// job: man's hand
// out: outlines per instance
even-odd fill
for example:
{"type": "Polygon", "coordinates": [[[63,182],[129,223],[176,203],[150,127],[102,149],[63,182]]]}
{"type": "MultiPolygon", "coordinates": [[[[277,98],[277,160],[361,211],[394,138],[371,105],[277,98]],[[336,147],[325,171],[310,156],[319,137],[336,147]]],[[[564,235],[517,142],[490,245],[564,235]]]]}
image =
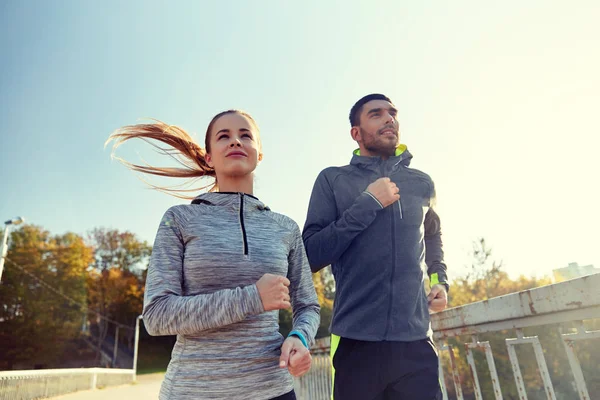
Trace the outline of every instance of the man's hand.
{"type": "Polygon", "coordinates": [[[430,292],[427,298],[428,300],[429,310],[433,312],[437,312],[441,311],[445,309],[447,305],[447,294],[445,286],[441,284],[437,284],[432,287],[430,292]]]}
{"type": "Polygon", "coordinates": [[[292,376],[299,377],[308,372],[311,366],[312,358],[308,349],[304,346],[299,338],[290,335],[284,342],[281,348],[280,365],[281,368],[287,368],[292,376]]]}
{"type": "Polygon", "coordinates": [[[372,195],[381,203],[384,208],[392,204],[400,199],[399,189],[395,183],[391,181],[389,177],[384,177],[376,180],[369,185],[366,190],[372,195]]]}

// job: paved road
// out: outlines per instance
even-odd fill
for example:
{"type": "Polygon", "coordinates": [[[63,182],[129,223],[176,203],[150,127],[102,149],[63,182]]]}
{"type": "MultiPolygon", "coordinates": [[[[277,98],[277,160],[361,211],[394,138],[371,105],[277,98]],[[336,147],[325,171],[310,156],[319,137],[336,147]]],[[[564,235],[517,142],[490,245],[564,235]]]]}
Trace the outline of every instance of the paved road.
{"type": "Polygon", "coordinates": [[[95,390],[82,391],[52,398],[52,400],[103,400],[158,399],[160,387],[164,374],[160,373],[158,374],[138,375],[137,379],[137,383],[95,390]]]}

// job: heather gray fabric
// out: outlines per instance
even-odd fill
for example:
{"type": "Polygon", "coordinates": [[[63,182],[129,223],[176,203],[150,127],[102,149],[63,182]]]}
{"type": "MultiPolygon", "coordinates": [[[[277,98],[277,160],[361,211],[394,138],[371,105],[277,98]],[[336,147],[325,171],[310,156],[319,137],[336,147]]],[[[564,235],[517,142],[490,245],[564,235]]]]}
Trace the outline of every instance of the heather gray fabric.
{"type": "Polygon", "coordinates": [[[290,292],[293,311],[293,329],[300,332],[312,344],[319,324],[319,307],[299,228],[291,218],[272,212],[255,197],[239,193],[207,193],[199,196],[189,205],[174,206],[166,212],[160,224],[154,245],[147,277],[143,316],[146,328],[151,335],[178,335],[160,394],[160,399],[270,399],[293,390],[293,380],[287,369],[279,368],[280,348],[284,339],[278,332],[278,311],[265,312],[255,283],[265,273],[287,276],[291,283],[290,292]]]}

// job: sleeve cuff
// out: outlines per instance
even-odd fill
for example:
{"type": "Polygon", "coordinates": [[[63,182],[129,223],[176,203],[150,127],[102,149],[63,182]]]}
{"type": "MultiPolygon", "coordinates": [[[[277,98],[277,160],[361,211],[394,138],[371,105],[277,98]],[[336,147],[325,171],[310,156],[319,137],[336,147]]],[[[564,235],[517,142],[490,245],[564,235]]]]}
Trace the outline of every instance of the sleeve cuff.
{"type": "Polygon", "coordinates": [[[373,199],[379,206],[382,210],[384,208],[380,201],[372,194],[368,191],[366,190],[362,193],[364,193],[373,199]]]}
{"type": "Polygon", "coordinates": [[[437,284],[441,284],[441,285],[445,286],[447,293],[449,290],[449,285],[446,281],[442,280],[440,281],[438,273],[432,273],[430,277],[430,287],[432,287],[437,284]]]}
{"type": "Polygon", "coordinates": [[[265,312],[260,295],[257,288],[255,284],[247,286],[243,289],[247,294],[247,300],[245,303],[246,306],[245,309],[246,314],[253,315],[260,314],[265,312]]]}
{"type": "Polygon", "coordinates": [[[303,344],[306,348],[309,348],[308,344],[303,334],[300,332],[296,330],[294,330],[290,332],[287,337],[294,336],[298,337],[303,344]]]}

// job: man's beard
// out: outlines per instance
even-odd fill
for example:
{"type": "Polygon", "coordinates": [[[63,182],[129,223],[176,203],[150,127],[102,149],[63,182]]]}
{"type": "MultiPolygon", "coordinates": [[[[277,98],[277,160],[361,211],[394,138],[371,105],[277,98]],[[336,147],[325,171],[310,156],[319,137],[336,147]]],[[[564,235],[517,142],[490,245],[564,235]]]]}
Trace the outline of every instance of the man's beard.
{"type": "Polygon", "coordinates": [[[385,127],[372,134],[368,133],[364,129],[360,128],[362,139],[363,137],[363,145],[371,154],[375,154],[381,156],[388,156],[386,157],[394,156],[396,149],[398,145],[398,139],[394,142],[389,141],[380,136],[379,132],[389,128],[390,127],[385,127]]]}

